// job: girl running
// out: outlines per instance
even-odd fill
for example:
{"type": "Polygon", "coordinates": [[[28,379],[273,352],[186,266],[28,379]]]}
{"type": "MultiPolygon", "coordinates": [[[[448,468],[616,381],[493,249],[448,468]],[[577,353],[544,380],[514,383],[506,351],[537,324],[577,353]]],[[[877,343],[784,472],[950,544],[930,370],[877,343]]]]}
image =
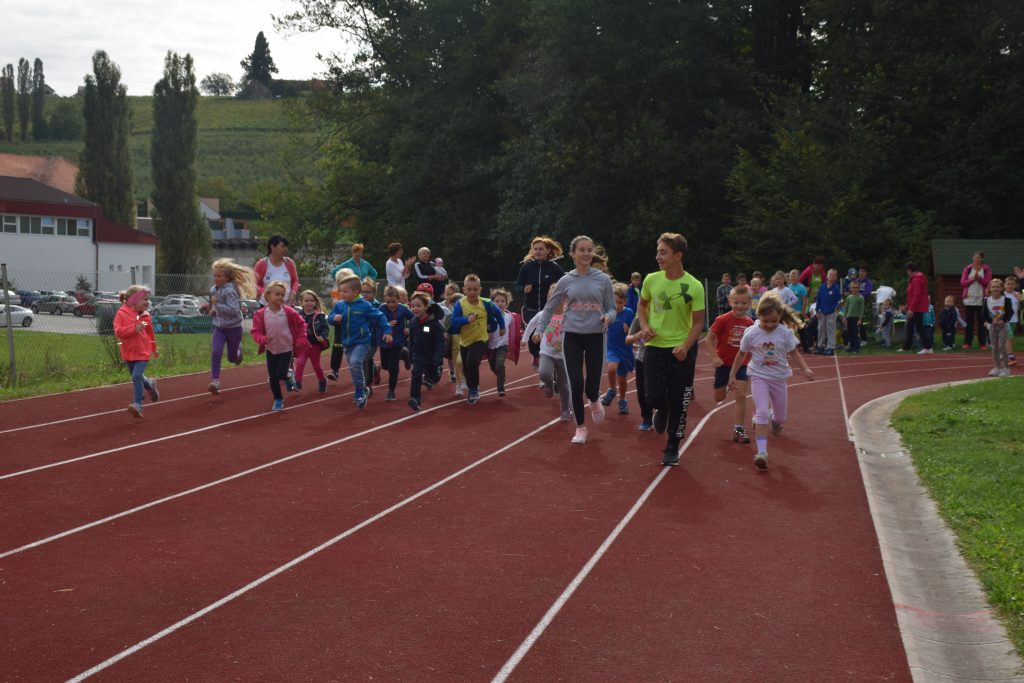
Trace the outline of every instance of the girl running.
{"type": "Polygon", "coordinates": [[[133,401],[128,408],[128,412],[136,417],[142,417],[143,391],[148,391],[151,401],[158,401],[159,395],[155,380],[146,377],[144,373],[150,358],[159,356],[148,310],[150,299],[150,292],[145,286],[133,285],[119,295],[122,304],[115,317],[113,325],[120,349],[121,357],[125,362],[132,378],[133,390],[133,401]]]}
{"type": "MultiPolygon", "coordinates": [[[[529,323],[538,312],[546,305],[549,290],[564,274],[564,270],[554,261],[562,256],[562,246],[553,238],[545,236],[536,236],[531,242],[530,250],[524,258],[517,277],[516,290],[524,294],[525,299],[521,313],[524,322],[529,323]]],[[[533,359],[533,367],[538,368],[540,357],[539,345],[530,340],[529,349],[533,359]]]]}
{"type": "Polygon", "coordinates": [[[242,315],[240,302],[241,298],[251,299],[255,297],[256,285],[255,273],[250,269],[235,263],[232,259],[222,258],[212,263],[213,285],[210,291],[210,307],[209,311],[214,327],[211,346],[211,380],[207,389],[215,395],[220,393],[220,376],[222,356],[226,346],[228,360],[238,366],[242,361],[242,315]]]}
{"type": "Polygon", "coordinates": [[[495,330],[489,334],[488,349],[488,358],[490,367],[497,379],[497,393],[499,397],[505,396],[505,365],[506,359],[510,359],[517,364],[522,327],[520,315],[508,311],[511,294],[503,289],[497,288],[491,291],[491,300],[504,317],[505,329],[495,330]]]}
{"type": "Polygon", "coordinates": [[[296,380],[295,385],[298,390],[302,390],[302,380],[306,362],[309,361],[313,368],[318,381],[318,393],[325,393],[327,388],[327,380],[321,365],[321,355],[323,351],[329,344],[329,329],[319,296],[311,290],[306,289],[299,296],[300,305],[302,310],[301,314],[305,323],[307,348],[296,353],[294,367],[296,380]]]}
{"type": "MultiPolygon", "coordinates": [[[[572,416],[563,351],[564,319],[565,302],[564,298],[554,312],[544,330],[537,332],[540,336],[540,352],[539,375],[544,396],[550,398],[557,392],[560,400],[560,420],[567,422],[572,420],[572,416]]],[[[524,336],[531,337],[536,329],[538,318],[534,317],[527,327],[524,336]]],[[[555,284],[551,284],[549,295],[554,292],[555,284]]]]}
{"type": "Polygon", "coordinates": [[[787,378],[793,374],[787,358],[795,358],[809,381],[815,377],[801,354],[794,352],[799,344],[795,335],[801,323],[792,310],[783,304],[779,296],[769,293],[762,297],[757,308],[757,322],[745,331],[740,343],[740,350],[730,374],[729,389],[738,389],[738,371],[749,361],[747,368],[755,410],[754,417],[754,436],[756,444],[755,466],[764,471],[767,467],[767,429],[770,422],[773,435],[780,436],[787,416],[787,378]]]}
{"type": "Polygon", "coordinates": [[[290,366],[295,353],[304,351],[308,343],[306,339],[306,325],[302,316],[293,308],[284,304],[288,291],[284,282],[274,281],[267,284],[264,293],[267,304],[254,315],[251,336],[258,345],[258,353],[266,352],[266,360],[270,386],[274,399],[272,411],[283,411],[284,403],[280,382],[285,380],[288,391],[294,391],[297,387],[289,375],[290,366]]]}
{"type": "MultiPolygon", "coordinates": [[[[576,267],[557,282],[554,292],[538,316],[537,331],[545,329],[558,306],[567,298],[568,306],[564,321],[565,326],[563,345],[571,399],[577,427],[571,443],[586,444],[589,431],[585,425],[583,395],[589,399],[594,423],[601,423],[605,418],[604,408],[600,402],[600,386],[604,362],[605,332],[616,314],[611,278],[599,269],[604,263],[604,258],[595,252],[595,244],[591,238],[582,235],[574,238],[570,246],[570,254],[576,267]]],[[[540,340],[540,335],[535,331],[531,338],[537,344],[540,340]]]]}
{"type": "Polygon", "coordinates": [[[400,302],[402,290],[392,285],[388,285],[384,292],[384,303],[378,307],[387,320],[392,338],[392,343],[382,342],[380,346],[381,367],[388,372],[388,386],[387,401],[393,401],[397,399],[395,394],[399,373],[399,364],[407,342],[407,331],[413,320],[414,316],[410,309],[400,302]]]}

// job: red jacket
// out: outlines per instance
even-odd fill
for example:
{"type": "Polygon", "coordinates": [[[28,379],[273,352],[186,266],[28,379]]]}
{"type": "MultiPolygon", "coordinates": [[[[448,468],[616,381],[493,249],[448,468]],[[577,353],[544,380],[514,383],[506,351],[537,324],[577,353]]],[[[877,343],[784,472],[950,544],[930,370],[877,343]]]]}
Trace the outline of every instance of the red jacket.
{"type": "Polygon", "coordinates": [[[148,311],[140,313],[124,303],[117,312],[113,324],[115,334],[118,339],[122,360],[129,361],[148,360],[157,349],[151,317],[148,311]],[[135,326],[142,322],[144,326],[141,332],[137,331],[135,326]]]}
{"type": "MultiPolygon", "coordinates": [[[[268,261],[267,257],[263,257],[256,262],[253,269],[255,275],[257,290],[257,299],[263,295],[265,287],[264,279],[268,268],[268,261]]],[[[300,284],[294,261],[288,257],[284,257],[284,264],[290,277],[290,291],[286,301],[296,295],[300,288],[300,284]]]]}
{"type": "MultiPolygon", "coordinates": [[[[292,306],[283,305],[288,321],[288,325],[293,338],[293,353],[297,355],[310,347],[307,337],[307,328],[304,318],[292,306]]],[[[262,354],[265,350],[266,342],[265,313],[267,307],[262,307],[254,314],[251,335],[255,342],[259,345],[258,354],[262,354]]]]}
{"type": "Polygon", "coordinates": [[[926,276],[922,272],[918,271],[911,274],[908,282],[907,291],[907,310],[914,313],[927,313],[930,302],[928,291],[928,284],[926,276]]]}
{"type": "MultiPolygon", "coordinates": [[[[975,280],[971,278],[970,274],[973,267],[973,262],[963,270],[961,278],[962,298],[966,299],[968,295],[968,289],[975,280]]],[[[988,286],[992,279],[992,273],[991,269],[987,264],[983,264],[983,268],[981,274],[981,278],[976,280],[983,288],[983,297],[988,297],[988,286]]]]}

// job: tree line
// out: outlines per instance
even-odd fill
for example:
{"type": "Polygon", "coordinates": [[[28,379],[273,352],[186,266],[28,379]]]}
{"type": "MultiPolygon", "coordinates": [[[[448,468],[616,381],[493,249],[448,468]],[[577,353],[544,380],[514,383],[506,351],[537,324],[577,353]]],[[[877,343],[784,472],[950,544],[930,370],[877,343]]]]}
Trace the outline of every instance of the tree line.
{"type": "Polygon", "coordinates": [[[368,252],[383,253],[386,242],[428,243],[458,270],[470,268],[494,278],[507,277],[533,234],[589,234],[607,247],[616,276],[652,269],[652,240],[665,229],[681,230],[692,242],[688,265],[700,270],[797,267],[819,253],[838,265],[867,261],[875,272],[900,272],[904,260],[926,261],[928,240],[934,237],[1015,237],[1024,214],[1022,137],[1009,133],[1024,104],[1024,6],[1016,0],[950,3],[927,0],[679,0],[633,3],[609,0],[493,0],[482,2],[348,0],[344,3],[298,0],[299,10],[281,20],[291,29],[308,30],[330,27],[357,38],[360,50],[351,58],[329,60],[328,88],[310,98],[311,124],[322,130],[321,178],[298,178],[266,200],[266,212],[297,242],[321,250],[345,234],[366,243],[368,252]]]}

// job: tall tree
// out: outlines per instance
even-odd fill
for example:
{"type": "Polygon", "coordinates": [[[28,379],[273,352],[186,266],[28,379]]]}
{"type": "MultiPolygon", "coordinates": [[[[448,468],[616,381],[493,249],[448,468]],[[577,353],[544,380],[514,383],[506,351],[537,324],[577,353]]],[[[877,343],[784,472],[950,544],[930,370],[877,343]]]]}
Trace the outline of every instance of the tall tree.
{"type": "Polygon", "coordinates": [[[262,31],[260,31],[256,38],[253,52],[240,62],[244,71],[242,81],[247,84],[257,80],[268,87],[274,74],[279,73],[271,55],[268,43],[262,31]]]}
{"type": "Polygon", "coordinates": [[[130,156],[128,147],[129,127],[129,111],[126,98],[126,88],[120,81],[122,75],[119,68],[102,49],[93,55],[93,74],[85,77],[84,109],[85,129],[85,144],[81,156],[79,174],[75,184],[77,193],[99,204],[108,219],[126,225],[134,225],[135,202],[133,198],[130,156]]]}
{"type": "Polygon", "coordinates": [[[46,86],[42,59],[36,58],[34,62],[32,77],[32,122],[33,138],[37,140],[48,138],[48,128],[44,110],[45,104],[46,86]]]}
{"type": "Polygon", "coordinates": [[[196,111],[199,96],[194,73],[192,57],[187,54],[183,57],[169,51],[165,59],[164,77],[154,86],[153,114],[154,118],[151,151],[152,176],[154,185],[152,197],[155,210],[155,230],[161,241],[158,254],[158,269],[168,273],[198,273],[208,266],[212,244],[210,231],[199,211],[195,162],[198,130],[196,111]]]}
{"type": "Polygon", "coordinates": [[[2,112],[4,127],[4,131],[7,142],[12,142],[16,117],[15,79],[13,65],[9,63],[0,72],[0,97],[2,97],[2,112]]]}
{"type": "Polygon", "coordinates": [[[20,133],[20,139],[25,142],[28,138],[28,134],[31,117],[31,100],[32,96],[31,87],[32,83],[31,76],[31,69],[28,60],[21,58],[18,65],[17,90],[17,105],[20,133]]]}

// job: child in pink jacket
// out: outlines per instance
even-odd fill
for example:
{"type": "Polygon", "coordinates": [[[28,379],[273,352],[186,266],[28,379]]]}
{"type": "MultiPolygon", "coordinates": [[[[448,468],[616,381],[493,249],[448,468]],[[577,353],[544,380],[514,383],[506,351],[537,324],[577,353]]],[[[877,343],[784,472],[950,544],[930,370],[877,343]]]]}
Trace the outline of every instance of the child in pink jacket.
{"type": "Polygon", "coordinates": [[[306,338],[306,325],[302,316],[294,308],[283,304],[288,291],[284,283],[280,281],[273,281],[268,284],[263,294],[268,304],[254,315],[251,336],[259,346],[258,353],[266,353],[266,359],[270,386],[274,399],[272,411],[283,411],[284,403],[280,382],[285,380],[288,391],[296,391],[295,382],[290,379],[288,374],[294,355],[307,349],[309,343],[306,338]]]}
{"type": "Polygon", "coordinates": [[[122,305],[116,314],[113,325],[120,349],[120,353],[127,366],[132,378],[133,388],[133,401],[128,410],[134,417],[141,417],[144,390],[148,392],[152,401],[158,400],[159,396],[155,380],[146,377],[144,373],[150,358],[159,356],[148,309],[150,301],[150,291],[142,285],[133,285],[119,294],[122,305]]]}

